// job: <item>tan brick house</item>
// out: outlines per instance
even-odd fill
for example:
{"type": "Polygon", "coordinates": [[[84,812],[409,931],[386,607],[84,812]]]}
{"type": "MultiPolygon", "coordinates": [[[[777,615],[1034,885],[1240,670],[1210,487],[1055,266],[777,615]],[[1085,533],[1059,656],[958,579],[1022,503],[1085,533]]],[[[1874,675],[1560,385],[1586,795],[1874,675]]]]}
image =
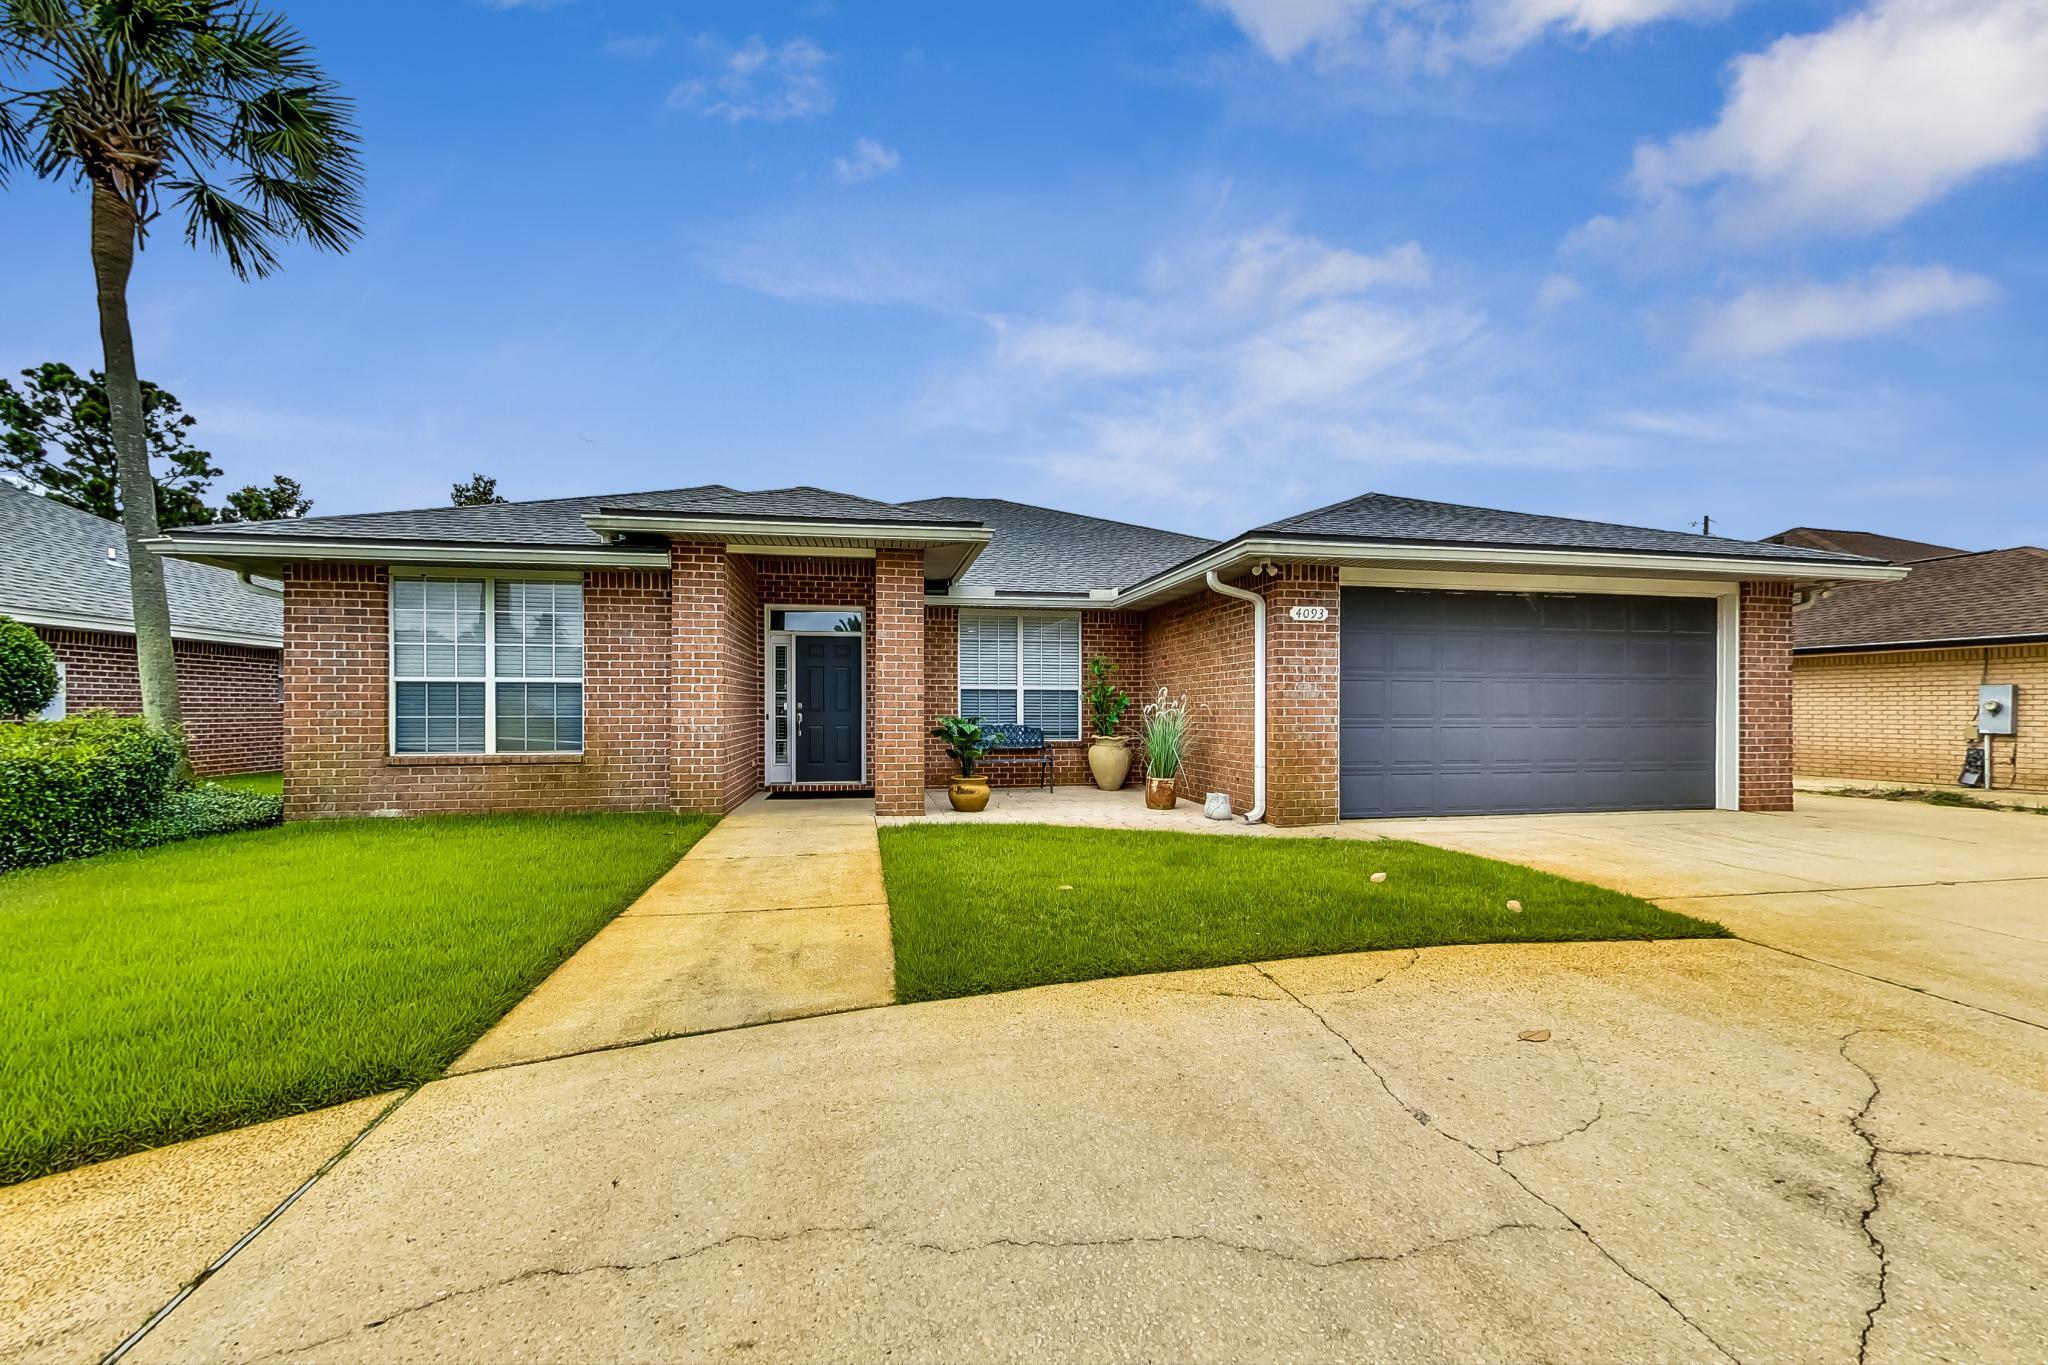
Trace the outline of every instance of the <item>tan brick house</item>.
{"type": "Polygon", "coordinates": [[[1187,694],[1197,717],[1183,792],[1228,791],[1238,812],[1291,826],[1387,814],[1704,807],[1783,809],[1791,804],[1791,605],[1816,584],[1892,579],[1902,571],[1855,555],[1366,495],[1216,541],[1000,500],[943,498],[894,504],[806,487],[752,492],[707,488],[177,530],[161,539],[164,554],[276,576],[284,582],[286,807],[291,817],[434,811],[589,808],[727,810],[764,788],[872,790],[882,814],[917,813],[949,769],[927,732],[935,716],[956,712],[1041,728],[1056,749],[1055,781],[1085,782],[1082,664],[1098,654],[1115,660],[1126,691],[1187,694]]]}
{"type": "MultiPolygon", "coordinates": [[[[142,711],[124,534],[119,524],[0,481],[0,613],[28,624],[51,646],[59,665],[63,688],[47,715],[56,716],[98,708],[132,716],[142,711]]],[[[281,603],[278,592],[243,582],[231,571],[174,561],[165,567],[180,696],[192,765],[203,774],[278,770],[281,760],[281,603]]]]}
{"type": "Polygon", "coordinates": [[[1993,787],[2048,790],[2048,550],[2026,546],[1977,553],[1867,533],[1798,528],[1772,540],[1797,546],[1837,548],[1894,559],[1912,570],[1904,581],[1846,585],[1825,592],[1794,614],[1795,767],[1802,776],[1946,785],[1956,781],[1977,728],[1978,688],[1983,684],[2015,685],[2014,735],[1991,737],[1989,770],[1993,787]]]}

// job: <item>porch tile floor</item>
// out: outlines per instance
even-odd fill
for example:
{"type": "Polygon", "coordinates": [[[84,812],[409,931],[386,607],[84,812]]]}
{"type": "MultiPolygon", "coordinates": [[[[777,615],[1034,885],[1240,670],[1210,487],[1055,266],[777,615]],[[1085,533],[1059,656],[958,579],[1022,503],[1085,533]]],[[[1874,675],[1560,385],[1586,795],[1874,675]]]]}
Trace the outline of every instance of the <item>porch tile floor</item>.
{"type": "Polygon", "coordinates": [[[1172,812],[1147,809],[1142,784],[1107,793],[1089,785],[1062,786],[1049,791],[1042,787],[994,789],[988,809],[973,815],[952,810],[945,790],[927,790],[924,815],[879,818],[878,825],[936,823],[1027,823],[1261,837],[1368,839],[1377,837],[1364,822],[1292,828],[1245,824],[1241,811],[1226,822],[1207,819],[1200,801],[1181,800],[1172,812]]]}
{"type": "Polygon", "coordinates": [[[759,795],[725,818],[653,887],[558,969],[450,1069],[457,1073],[556,1057],[637,1042],[890,1004],[894,1001],[893,957],[872,800],[775,802],[759,795]]]}

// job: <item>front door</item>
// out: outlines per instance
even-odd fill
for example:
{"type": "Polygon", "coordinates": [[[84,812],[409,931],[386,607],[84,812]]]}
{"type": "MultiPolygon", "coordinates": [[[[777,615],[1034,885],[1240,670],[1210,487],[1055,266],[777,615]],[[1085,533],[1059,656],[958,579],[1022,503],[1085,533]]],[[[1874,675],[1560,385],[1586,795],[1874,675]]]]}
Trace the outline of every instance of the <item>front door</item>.
{"type": "Polygon", "coordinates": [[[796,720],[795,780],[801,783],[857,783],[862,781],[862,652],[860,636],[797,636],[795,680],[796,720]]]}

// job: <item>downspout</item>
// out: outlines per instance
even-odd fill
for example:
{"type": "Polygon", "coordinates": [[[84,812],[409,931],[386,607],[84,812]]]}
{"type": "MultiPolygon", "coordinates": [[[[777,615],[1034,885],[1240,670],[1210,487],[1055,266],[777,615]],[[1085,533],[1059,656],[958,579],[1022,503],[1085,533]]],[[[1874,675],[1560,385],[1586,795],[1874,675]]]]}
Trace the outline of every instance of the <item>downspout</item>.
{"type": "Polygon", "coordinates": [[[1217,593],[1251,603],[1254,611],[1254,682],[1255,686],[1254,747],[1254,806],[1242,817],[1250,825],[1263,820],[1266,808],[1267,762],[1267,602],[1261,594],[1224,584],[1213,569],[1206,572],[1207,585],[1217,593]]]}

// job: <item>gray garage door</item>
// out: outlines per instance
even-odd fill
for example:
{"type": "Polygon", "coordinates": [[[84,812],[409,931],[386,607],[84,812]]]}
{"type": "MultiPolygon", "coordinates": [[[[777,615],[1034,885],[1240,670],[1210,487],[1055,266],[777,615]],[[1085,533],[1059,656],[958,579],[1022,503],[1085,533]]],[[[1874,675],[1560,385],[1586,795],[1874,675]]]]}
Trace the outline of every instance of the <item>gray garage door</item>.
{"type": "Polygon", "coordinates": [[[1341,601],[1341,812],[1345,817],[1692,808],[1711,807],[1714,796],[1715,603],[1709,599],[1345,589],[1341,601]]]}

